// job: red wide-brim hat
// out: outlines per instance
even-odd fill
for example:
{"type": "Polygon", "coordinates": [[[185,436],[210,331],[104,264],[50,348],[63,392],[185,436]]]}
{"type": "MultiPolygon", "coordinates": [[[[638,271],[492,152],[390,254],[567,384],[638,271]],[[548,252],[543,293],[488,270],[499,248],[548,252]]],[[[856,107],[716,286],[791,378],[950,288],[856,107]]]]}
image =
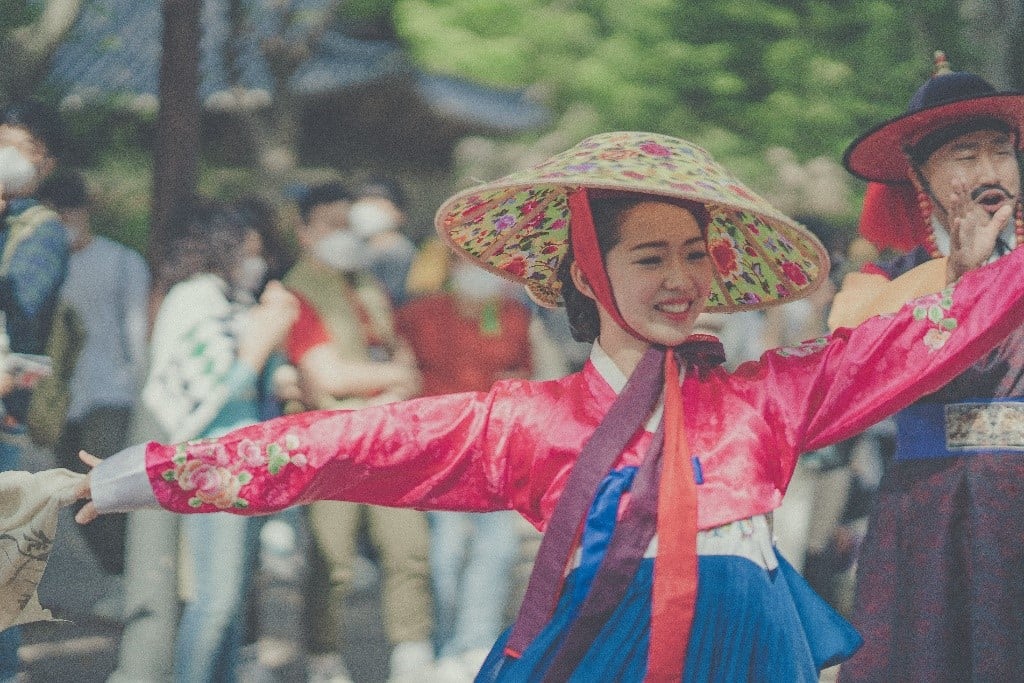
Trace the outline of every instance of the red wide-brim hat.
{"type": "Polygon", "coordinates": [[[917,192],[911,182],[913,172],[909,151],[929,135],[950,127],[988,120],[998,120],[1017,132],[1016,142],[1019,149],[1022,143],[1021,129],[1024,125],[1024,93],[1013,91],[998,91],[985,80],[971,72],[950,72],[944,53],[936,52],[936,73],[911,98],[906,113],[881,123],[855,140],[844,153],[843,164],[852,174],[869,182],[862,209],[859,228],[862,235],[878,247],[908,251],[923,243],[931,231],[920,214],[917,192]]]}
{"type": "MultiPolygon", "coordinates": [[[[973,119],[995,118],[1020,131],[1024,126],[1024,93],[1013,91],[997,91],[982,78],[967,72],[946,72],[931,77],[915,94],[911,100],[906,113],[884,122],[859,137],[847,148],[842,163],[852,174],[865,180],[886,183],[908,182],[912,171],[906,152],[930,133],[973,119]]],[[[1021,145],[1021,135],[1016,144],[1021,145]]]]}

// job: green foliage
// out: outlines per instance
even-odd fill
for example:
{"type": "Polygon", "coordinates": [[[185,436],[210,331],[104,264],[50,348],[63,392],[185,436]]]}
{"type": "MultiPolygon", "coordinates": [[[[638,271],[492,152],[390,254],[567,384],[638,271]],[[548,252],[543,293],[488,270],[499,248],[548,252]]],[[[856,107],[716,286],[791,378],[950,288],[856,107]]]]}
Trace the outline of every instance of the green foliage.
{"type": "Polygon", "coordinates": [[[737,155],[726,163],[752,168],[758,164],[738,158],[760,156],[766,148],[783,144],[803,158],[825,155],[837,159],[847,144],[865,129],[903,110],[909,97],[927,75],[933,49],[946,49],[957,68],[971,68],[970,57],[963,45],[958,1],[938,0],[907,3],[885,0],[632,0],[585,0],[553,2],[542,0],[395,0],[393,16],[396,31],[422,68],[504,88],[540,84],[556,114],[583,103],[598,111],[597,129],[651,129],[692,138],[711,147],[722,146],[737,155]]]}
{"type": "Polygon", "coordinates": [[[101,156],[95,165],[86,172],[86,177],[94,193],[91,219],[94,231],[122,242],[144,254],[147,249],[151,191],[152,163],[147,153],[140,149],[122,149],[117,152],[101,156]]]}
{"type": "MultiPolygon", "coordinates": [[[[909,97],[927,75],[933,49],[945,49],[956,69],[977,69],[985,46],[966,46],[959,0],[945,0],[669,0],[333,0],[333,10],[341,25],[367,38],[397,35],[417,65],[429,72],[455,76],[498,88],[532,88],[557,115],[580,111],[596,113],[576,119],[573,136],[614,129],[655,130],[696,140],[743,178],[755,184],[770,173],[763,152],[772,146],[786,146],[804,160],[821,155],[838,160],[845,146],[860,133],[903,110],[909,97]]],[[[76,145],[74,162],[88,167],[101,192],[98,228],[141,249],[145,246],[151,188],[148,141],[152,139],[153,114],[126,113],[124,103],[112,102],[69,115],[76,145]]],[[[200,188],[209,195],[235,196],[260,182],[246,170],[204,168],[200,188]]],[[[13,31],[37,18],[44,0],[0,0],[0,51],[13,31]]],[[[292,21],[311,21],[320,14],[298,12],[292,21]]]]}
{"type": "Polygon", "coordinates": [[[38,18],[42,10],[40,3],[36,2],[27,2],[23,0],[0,0],[0,36],[6,36],[13,30],[30,23],[38,18]]]}
{"type": "Polygon", "coordinates": [[[337,7],[337,15],[342,21],[353,19],[363,21],[371,21],[388,18],[393,6],[393,0],[346,0],[337,7]]]}

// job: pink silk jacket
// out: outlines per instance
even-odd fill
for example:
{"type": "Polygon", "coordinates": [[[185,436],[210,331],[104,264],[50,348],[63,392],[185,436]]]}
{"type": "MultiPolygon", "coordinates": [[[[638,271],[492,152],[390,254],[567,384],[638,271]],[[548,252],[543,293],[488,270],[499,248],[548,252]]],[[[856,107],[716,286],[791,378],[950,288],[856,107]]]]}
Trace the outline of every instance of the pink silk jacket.
{"type": "MultiPolygon", "coordinates": [[[[582,446],[605,415],[617,395],[590,362],[581,372],[553,381],[500,380],[489,392],[435,396],[353,411],[321,411],[293,415],[246,427],[221,437],[173,445],[148,444],[145,469],[159,504],[177,512],[231,511],[256,515],[323,498],[393,506],[471,511],[514,509],[543,531],[582,446]]],[[[781,501],[799,455],[853,435],[943,385],[971,365],[1024,320],[1024,248],[964,276],[955,288],[908,302],[898,313],[870,318],[860,326],[794,347],[774,350],[730,373],[720,367],[687,372],[682,385],[685,427],[693,456],[699,458],[703,481],[699,486],[699,528],[706,529],[773,510],[781,501]]],[[[637,465],[653,435],[640,428],[617,465],[637,465]]]]}

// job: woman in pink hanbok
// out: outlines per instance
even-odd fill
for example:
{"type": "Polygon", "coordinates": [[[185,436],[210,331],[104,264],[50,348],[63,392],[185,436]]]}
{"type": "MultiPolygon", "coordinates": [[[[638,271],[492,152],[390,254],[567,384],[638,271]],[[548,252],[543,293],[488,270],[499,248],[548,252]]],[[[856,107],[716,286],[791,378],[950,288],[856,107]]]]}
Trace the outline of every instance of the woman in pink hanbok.
{"type": "Polygon", "coordinates": [[[461,512],[515,509],[545,534],[517,623],[498,640],[477,678],[482,681],[707,680],[817,681],[819,670],[848,658],[861,642],[854,629],[812,592],[773,547],[772,513],[783,497],[798,455],[850,436],[944,384],[1024,321],[1024,280],[1018,277],[1024,249],[977,270],[991,249],[999,226],[958,225],[946,273],[950,286],[938,295],[910,302],[897,312],[792,348],[778,349],[727,373],[716,339],[690,336],[698,312],[757,309],[806,296],[828,275],[824,249],[805,229],[767,204],[692,143],[658,134],[622,132],[597,135],[533,168],[457,194],[438,210],[436,227],[458,254],[521,284],[543,306],[564,303],[576,336],[595,344],[583,370],[555,381],[499,380],[487,391],[429,397],[353,411],[310,412],[272,420],[219,437],[171,445],[142,444],[102,462],[83,454],[95,467],[81,495],[93,497],[78,517],[84,523],[98,513],[157,506],[179,512],[267,513],[320,498],[461,512]]]}

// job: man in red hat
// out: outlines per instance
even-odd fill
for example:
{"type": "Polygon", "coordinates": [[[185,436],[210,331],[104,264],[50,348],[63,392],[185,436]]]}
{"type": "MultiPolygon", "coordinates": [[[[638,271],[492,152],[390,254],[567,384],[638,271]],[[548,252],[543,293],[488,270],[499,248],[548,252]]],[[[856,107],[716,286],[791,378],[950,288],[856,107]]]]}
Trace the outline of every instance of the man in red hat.
{"type": "MultiPolygon", "coordinates": [[[[897,414],[897,449],[885,472],[860,558],[853,621],[865,639],[864,648],[842,667],[841,681],[1022,681],[1024,671],[1024,475],[1024,328],[1018,328],[1000,345],[955,380],[897,414]]],[[[870,315],[893,311],[910,297],[934,292],[939,307],[949,268],[965,247],[950,238],[958,224],[971,230],[999,230],[991,260],[1024,243],[1019,155],[1024,114],[1024,93],[1000,92],[975,74],[950,71],[943,55],[937,52],[936,73],[913,96],[907,112],[874,128],[849,146],[843,161],[848,171],[869,182],[861,218],[860,232],[877,245],[907,251],[902,257],[869,266],[866,272],[851,276],[837,297],[830,323],[834,326],[854,325],[870,315]]]]}

